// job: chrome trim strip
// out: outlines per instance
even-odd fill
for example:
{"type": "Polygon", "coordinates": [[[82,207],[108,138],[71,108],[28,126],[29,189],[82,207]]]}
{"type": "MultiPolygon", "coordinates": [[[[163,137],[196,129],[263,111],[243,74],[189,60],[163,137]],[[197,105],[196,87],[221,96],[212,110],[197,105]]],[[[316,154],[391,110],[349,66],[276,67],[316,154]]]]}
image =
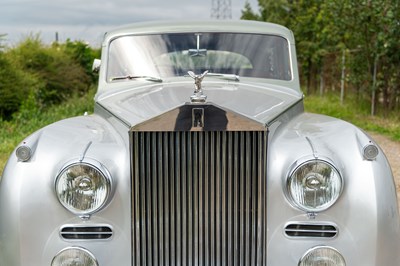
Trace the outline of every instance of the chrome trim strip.
{"type": "MultiPolygon", "coordinates": [[[[294,109],[294,108],[298,108],[300,107],[304,112],[304,104],[303,102],[304,94],[303,97],[297,101],[296,101],[292,104],[288,106],[278,114],[274,117],[270,119],[269,120],[266,124],[267,129],[268,128],[272,126],[272,124],[279,120],[282,117],[286,117],[288,116],[288,112],[294,109]]],[[[295,113],[297,113],[296,111],[295,113]]]]}
{"type": "Polygon", "coordinates": [[[284,230],[285,236],[292,239],[316,238],[325,238],[332,239],[337,237],[339,233],[339,230],[337,225],[333,223],[327,222],[316,222],[312,223],[302,222],[290,222],[285,225],[284,230]]]}
{"type": "Polygon", "coordinates": [[[129,122],[116,114],[117,113],[114,113],[108,109],[103,105],[100,102],[96,101],[95,104],[94,109],[95,107],[95,113],[105,113],[103,114],[107,117],[114,117],[120,122],[128,128],[132,127],[131,126],[129,122]]]}
{"type": "Polygon", "coordinates": [[[91,225],[83,224],[68,224],[61,226],[59,234],[62,239],[66,241],[94,241],[92,240],[103,241],[110,240],[114,234],[112,226],[105,224],[89,224],[91,225]]]}

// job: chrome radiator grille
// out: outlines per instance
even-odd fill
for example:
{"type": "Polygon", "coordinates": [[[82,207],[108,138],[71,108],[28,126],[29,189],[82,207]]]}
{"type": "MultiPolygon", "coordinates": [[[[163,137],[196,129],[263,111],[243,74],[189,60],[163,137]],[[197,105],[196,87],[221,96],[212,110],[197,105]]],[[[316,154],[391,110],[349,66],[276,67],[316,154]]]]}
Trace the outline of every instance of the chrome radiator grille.
{"type": "Polygon", "coordinates": [[[266,265],[266,167],[267,131],[247,132],[222,132],[218,131],[198,132],[133,132],[131,134],[132,156],[132,229],[133,265],[266,265]]]}

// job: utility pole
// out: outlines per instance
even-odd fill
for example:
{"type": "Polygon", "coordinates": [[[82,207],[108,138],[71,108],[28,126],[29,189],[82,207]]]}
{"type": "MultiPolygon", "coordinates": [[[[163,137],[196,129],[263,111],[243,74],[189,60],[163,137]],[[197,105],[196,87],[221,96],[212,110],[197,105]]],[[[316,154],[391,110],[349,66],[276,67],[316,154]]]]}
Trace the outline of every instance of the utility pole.
{"type": "Polygon", "coordinates": [[[232,19],[232,11],[231,0],[212,0],[211,14],[211,18],[216,19],[232,19]]]}

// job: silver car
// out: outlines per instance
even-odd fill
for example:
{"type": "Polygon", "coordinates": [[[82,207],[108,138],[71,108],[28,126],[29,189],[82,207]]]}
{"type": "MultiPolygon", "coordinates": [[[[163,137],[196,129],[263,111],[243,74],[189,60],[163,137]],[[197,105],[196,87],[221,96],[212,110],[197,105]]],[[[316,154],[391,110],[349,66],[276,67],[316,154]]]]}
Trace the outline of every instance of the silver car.
{"type": "Polygon", "coordinates": [[[70,266],[202,265],[334,266],[400,266],[400,226],[396,195],[392,174],[384,154],[371,138],[355,126],[334,118],[304,112],[303,97],[300,87],[294,37],[291,31],[281,26],[267,23],[243,21],[205,21],[197,22],[142,23],[118,29],[105,35],[101,59],[94,62],[94,70],[99,70],[99,82],[94,113],[57,122],[38,131],[25,139],[16,149],[5,168],[0,187],[0,266],[70,266]]]}

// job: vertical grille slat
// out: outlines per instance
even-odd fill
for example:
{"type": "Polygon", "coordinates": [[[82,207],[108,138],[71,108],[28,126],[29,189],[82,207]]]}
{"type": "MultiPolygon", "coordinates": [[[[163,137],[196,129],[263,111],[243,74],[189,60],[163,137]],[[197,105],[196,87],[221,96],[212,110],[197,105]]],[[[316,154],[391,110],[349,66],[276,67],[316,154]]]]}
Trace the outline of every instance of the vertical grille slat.
{"type": "MultiPolygon", "coordinates": [[[[205,152],[204,173],[204,208],[209,211],[204,211],[204,235],[205,239],[204,248],[205,249],[204,254],[204,261],[203,265],[208,266],[211,259],[211,233],[210,235],[211,230],[211,226],[210,222],[211,218],[210,209],[210,198],[209,196],[211,192],[210,187],[210,176],[209,171],[210,167],[209,162],[211,150],[210,145],[204,145],[205,152]]],[[[204,136],[205,143],[210,144],[210,137],[208,134],[204,136]]]]}
{"type": "MultiPolygon", "coordinates": [[[[195,265],[204,265],[204,236],[205,235],[200,232],[204,232],[204,214],[201,210],[205,209],[204,208],[204,176],[203,172],[204,166],[204,151],[203,149],[199,149],[199,164],[198,168],[199,174],[197,188],[198,186],[198,194],[199,202],[198,209],[199,207],[198,220],[198,228],[199,240],[197,244],[198,244],[198,253],[194,256],[198,259],[198,263],[195,265]]],[[[199,147],[204,147],[204,138],[203,134],[199,134],[199,147]]]]}
{"type": "MultiPolygon", "coordinates": [[[[233,167],[233,188],[234,186],[233,194],[235,195],[233,198],[234,202],[233,207],[233,215],[232,220],[234,225],[233,226],[233,265],[240,265],[239,257],[240,259],[239,252],[239,234],[240,230],[239,223],[240,212],[239,209],[240,205],[239,200],[240,184],[239,175],[239,171],[238,167],[233,167]]],[[[236,132],[234,132],[233,149],[233,166],[239,166],[239,157],[238,159],[239,153],[239,134],[236,132]]]]}
{"type": "MultiPolygon", "coordinates": [[[[167,195],[166,201],[171,208],[171,212],[169,208],[166,209],[166,220],[165,222],[166,228],[164,229],[168,232],[166,244],[169,245],[165,248],[167,249],[166,256],[168,256],[167,264],[171,265],[171,261],[175,261],[179,262],[181,257],[180,256],[180,241],[176,241],[176,239],[181,239],[180,229],[181,227],[180,220],[181,222],[181,213],[178,211],[181,209],[180,204],[181,191],[180,186],[181,182],[180,165],[180,151],[173,148],[178,145],[179,139],[175,139],[168,135],[169,139],[168,153],[170,155],[169,159],[169,163],[167,163],[171,168],[168,176],[164,177],[167,181],[167,185],[164,189],[167,195]]],[[[181,265],[180,263],[175,265],[181,265]]]]}
{"type": "Polygon", "coordinates": [[[266,239],[266,175],[267,131],[210,131],[188,132],[150,132],[132,131],[130,134],[132,149],[132,233],[133,265],[191,265],[195,266],[212,265],[266,265],[265,243],[266,239]]]}
{"type": "MultiPolygon", "coordinates": [[[[164,167],[160,167],[157,169],[158,181],[158,185],[157,189],[158,191],[157,195],[158,209],[159,216],[157,221],[157,225],[159,230],[159,264],[163,265],[164,263],[164,210],[163,197],[164,199],[163,186],[163,174],[165,166],[164,167]]],[[[157,160],[158,164],[159,164],[164,161],[164,156],[163,158],[164,152],[163,145],[162,145],[165,141],[164,139],[161,143],[161,141],[157,143],[157,149],[158,151],[157,156],[157,160]]]]}
{"type": "Polygon", "coordinates": [[[227,161],[227,181],[228,179],[227,188],[228,193],[227,200],[227,246],[228,244],[227,251],[227,265],[233,265],[233,241],[232,237],[234,232],[233,229],[233,218],[234,220],[233,211],[233,197],[234,193],[233,186],[234,179],[232,174],[234,165],[232,163],[233,152],[232,147],[233,149],[233,143],[232,132],[228,132],[228,139],[227,141],[228,145],[227,152],[228,156],[227,161]]]}

